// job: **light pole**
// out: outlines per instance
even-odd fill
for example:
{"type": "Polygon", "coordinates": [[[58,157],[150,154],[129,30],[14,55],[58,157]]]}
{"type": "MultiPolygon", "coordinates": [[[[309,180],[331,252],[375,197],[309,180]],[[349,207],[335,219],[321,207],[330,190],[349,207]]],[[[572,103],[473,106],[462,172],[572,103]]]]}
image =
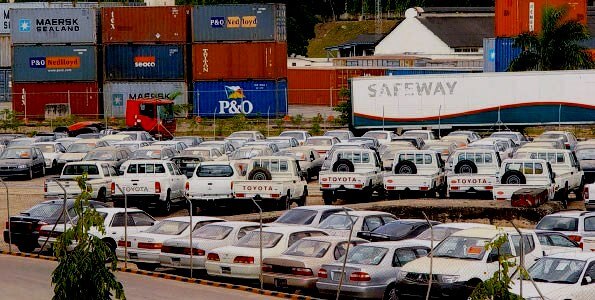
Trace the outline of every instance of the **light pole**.
{"type": "Polygon", "coordinates": [[[124,191],[120,186],[119,184],[115,183],[114,183],[117,189],[123,194],[124,198],[124,212],[125,216],[124,229],[124,266],[127,270],[127,260],[128,254],[127,250],[128,246],[127,232],[128,224],[127,226],[128,220],[128,210],[127,195],[124,191]]]}
{"type": "Polygon", "coordinates": [[[339,283],[336,296],[336,300],[339,300],[341,290],[345,274],[346,263],[348,254],[350,248],[352,235],[354,222],[348,212],[346,208],[343,208],[343,212],[344,211],[346,215],[350,225],[349,230],[349,235],[346,250],[342,264],[342,267],[340,276],[339,283]]]}
{"type": "Polygon", "coordinates": [[[262,217],[262,209],[260,205],[255,201],[260,200],[260,196],[256,196],[252,198],[252,201],[258,209],[259,211],[259,219],[260,223],[259,228],[259,252],[260,256],[259,260],[260,266],[259,271],[260,289],[263,290],[263,274],[262,270],[263,264],[263,253],[262,234],[263,234],[262,230],[263,226],[262,217]]]}
{"type": "Polygon", "coordinates": [[[12,245],[12,238],[11,240],[12,235],[11,230],[10,213],[9,194],[8,188],[6,184],[0,176],[0,182],[4,187],[6,191],[6,195],[7,213],[7,221],[8,227],[7,225],[8,235],[9,244],[8,242],[9,249],[9,253],[12,253],[12,248],[11,243],[12,245]]]}

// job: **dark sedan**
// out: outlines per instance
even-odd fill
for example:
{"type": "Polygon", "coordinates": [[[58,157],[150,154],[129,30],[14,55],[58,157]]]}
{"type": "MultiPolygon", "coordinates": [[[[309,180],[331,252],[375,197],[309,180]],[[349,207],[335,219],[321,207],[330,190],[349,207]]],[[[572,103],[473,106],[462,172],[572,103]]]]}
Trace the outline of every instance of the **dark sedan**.
{"type": "Polygon", "coordinates": [[[114,147],[100,147],[89,151],[81,161],[103,161],[108,162],[118,170],[123,163],[130,158],[132,152],[128,148],[114,147]]]}
{"type": "Polygon", "coordinates": [[[0,177],[6,177],[25,176],[32,180],[35,175],[44,176],[45,174],[45,162],[43,154],[39,148],[27,146],[25,147],[10,147],[4,150],[0,156],[0,177]]]}
{"type": "MultiPolygon", "coordinates": [[[[396,241],[415,238],[430,227],[426,220],[420,219],[399,219],[379,227],[372,231],[365,231],[359,232],[357,236],[372,242],[385,241],[396,241]]],[[[435,221],[431,221],[432,225],[436,225],[441,223],[435,221]]]]}
{"type": "MultiPolygon", "coordinates": [[[[63,223],[64,218],[61,214],[64,203],[63,200],[49,200],[36,205],[16,216],[10,216],[10,230],[11,234],[9,240],[9,234],[8,227],[3,231],[4,242],[16,245],[21,252],[31,252],[39,247],[38,242],[39,232],[40,228],[44,225],[59,223],[63,223]]],[[[74,217],[74,200],[66,200],[66,210],[70,217],[74,217]]],[[[89,205],[94,208],[103,207],[109,207],[105,203],[94,201],[89,201],[89,205]]]]}

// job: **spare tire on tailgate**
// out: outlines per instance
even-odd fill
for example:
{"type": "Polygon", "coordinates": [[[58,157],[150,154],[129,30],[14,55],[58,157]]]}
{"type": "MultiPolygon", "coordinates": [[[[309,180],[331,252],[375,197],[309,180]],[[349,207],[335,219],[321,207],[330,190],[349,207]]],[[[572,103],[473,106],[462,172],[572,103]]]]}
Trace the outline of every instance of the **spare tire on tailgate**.
{"type": "Polygon", "coordinates": [[[333,164],[332,171],[335,172],[354,172],[354,167],[353,163],[349,160],[345,159],[339,159],[333,164]]]}
{"type": "Polygon", "coordinates": [[[394,169],[394,174],[417,174],[417,169],[415,164],[412,161],[406,160],[405,160],[398,162],[394,169]]]}
{"type": "Polygon", "coordinates": [[[469,160],[460,160],[456,165],[454,169],[455,173],[458,174],[476,174],[478,170],[477,171],[477,166],[473,161],[469,160]]]}
{"type": "Polygon", "coordinates": [[[248,175],[248,180],[272,180],[272,176],[269,170],[265,168],[258,167],[254,167],[248,175]]]}
{"type": "Polygon", "coordinates": [[[525,184],[526,182],[526,178],[522,172],[515,170],[509,170],[504,173],[502,177],[501,182],[503,184],[525,184]]]}

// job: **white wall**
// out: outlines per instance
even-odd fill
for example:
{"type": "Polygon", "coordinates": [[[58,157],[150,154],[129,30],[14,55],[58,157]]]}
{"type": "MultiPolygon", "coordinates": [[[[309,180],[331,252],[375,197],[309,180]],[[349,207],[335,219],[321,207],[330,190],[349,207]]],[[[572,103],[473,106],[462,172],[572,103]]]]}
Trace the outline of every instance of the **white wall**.
{"type": "Polygon", "coordinates": [[[287,66],[290,67],[300,67],[317,66],[315,67],[322,66],[332,66],[333,64],[331,60],[327,60],[326,58],[309,58],[289,57],[287,60],[287,66]]]}
{"type": "Polygon", "coordinates": [[[144,0],[147,6],[174,6],[175,4],[175,0],[144,0]]]}
{"type": "Polygon", "coordinates": [[[375,47],[375,55],[397,55],[407,53],[413,54],[434,55],[445,55],[454,54],[454,50],[452,49],[432,32],[428,29],[415,17],[408,17],[404,20],[390,33],[375,47]]]}

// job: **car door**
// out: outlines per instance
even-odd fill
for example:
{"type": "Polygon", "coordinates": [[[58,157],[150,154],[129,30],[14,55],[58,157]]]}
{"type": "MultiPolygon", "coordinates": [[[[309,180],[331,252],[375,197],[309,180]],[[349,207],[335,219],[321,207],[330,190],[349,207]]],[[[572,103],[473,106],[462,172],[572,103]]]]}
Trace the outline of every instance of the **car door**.
{"type": "Polygon", "coordinates": [[[38,171],[40,172],[44,169],[45,165],[45,162],[43,154],[38,148],[33,148],[34,153],[33,158],[33,164],[38,171]]]}

